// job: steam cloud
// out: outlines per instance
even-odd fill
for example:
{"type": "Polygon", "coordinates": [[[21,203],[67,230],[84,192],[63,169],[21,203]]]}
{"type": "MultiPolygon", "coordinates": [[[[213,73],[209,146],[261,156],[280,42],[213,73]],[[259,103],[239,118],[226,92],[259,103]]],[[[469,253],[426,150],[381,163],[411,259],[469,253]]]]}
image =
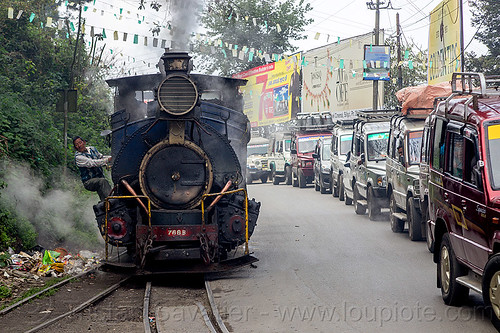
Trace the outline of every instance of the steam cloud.
{"type": "MultiPolygon", "coordinates": [[[[102,249],[104,243],[100,235],[95,221],[92,206],[98,201],[96,196],[83,201],[81,197],[76,197],[70,190],[56,189],[44,192],[42,180],[35,176],[28,166],[17,164],[0,162],[4,169],[5,175],[4,180],[9,185],[1,191],[0,200],[15,208],[17,213],[28,220],[35,228],[39,235],[38,242],[42,247],[49,249],[60,246],[64,247],[71,252],[83,249],[97,250],[102,249]]],[[[83,185],[73,178],[66,181],[66,185],[76,188],[83,185]]]]}
{"type": "Polygon", "coordinates": [[[172,38],[172,49],[176,51],[187,51],[189,43],[190,36],[192,32],[197,30],[198,24],[198,12],[199,8],[202,8],[202,0],[170,0],[170,8],[172,16],[172,28],[171,32],[172,38]]]}

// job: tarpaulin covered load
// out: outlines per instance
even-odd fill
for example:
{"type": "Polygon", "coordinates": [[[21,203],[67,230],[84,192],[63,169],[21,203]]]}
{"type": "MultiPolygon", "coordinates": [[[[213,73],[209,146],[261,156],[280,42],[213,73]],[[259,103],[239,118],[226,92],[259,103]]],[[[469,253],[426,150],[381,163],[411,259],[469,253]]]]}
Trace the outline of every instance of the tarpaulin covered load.
{"type": "Polygon", "coordinates": [[[423,85],[404,88],[396,92],[396,96],[402,104],[402,115],[413,114],[411,115],[422,114],[429,114],[433,109],[433,105],[435,97],[448,97],[452,92],[451,86],[449,82],[444,82],[434,85],[423,85]]]}

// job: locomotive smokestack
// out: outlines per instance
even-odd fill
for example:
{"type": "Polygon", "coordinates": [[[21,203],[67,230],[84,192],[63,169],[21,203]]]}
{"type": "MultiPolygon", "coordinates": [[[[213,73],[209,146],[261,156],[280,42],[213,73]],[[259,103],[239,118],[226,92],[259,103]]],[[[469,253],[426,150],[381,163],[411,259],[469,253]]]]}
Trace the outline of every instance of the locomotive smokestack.
{"type": "Polygon", "coordinates": [[[187,52],[172,52],[167,49],[161,58],[163,61],[166,74],[169,75],[174,73],[179,74],[189,74],[192,68],[191,58],[187,52]]]}

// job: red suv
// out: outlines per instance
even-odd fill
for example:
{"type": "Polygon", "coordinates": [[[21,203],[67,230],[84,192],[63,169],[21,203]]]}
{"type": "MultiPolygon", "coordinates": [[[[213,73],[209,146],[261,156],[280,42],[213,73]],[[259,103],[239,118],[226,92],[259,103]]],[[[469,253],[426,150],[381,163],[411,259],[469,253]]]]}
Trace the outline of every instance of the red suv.
{"type": "Polygon", "coordinates": [[[500,97],[497,92],[490,93],[484,75],[475,73],[454,73],[452,80],[452,94],[437,106],[428,119],[430,128],[429,143],[429,217],[428,224],[435,249],[433,258],[437,265],[437,284],[441,289],[444,302],[449,305],[459,305],[467,298],[470,289],[482,294],[486,306],[492,309],[492,321],[495,327],[500,330],[500,97]]]}

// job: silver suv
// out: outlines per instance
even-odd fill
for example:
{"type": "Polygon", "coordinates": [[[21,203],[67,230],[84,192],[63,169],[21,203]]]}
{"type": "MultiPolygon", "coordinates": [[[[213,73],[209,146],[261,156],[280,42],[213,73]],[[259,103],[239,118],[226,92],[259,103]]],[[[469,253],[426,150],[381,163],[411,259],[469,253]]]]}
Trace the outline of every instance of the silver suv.
{"type": "Polygon", "coordinates": [[[378,110],[374,111],[357,111],[358,119],[354,127],[353,141],[351,151],[347,157],[346,167],[350,168],[350,176],[344,178],[344,183],[346,199],[346,203],[353,202],[356,214],[365,214],[367,208],[370,220],[375,220],[380,213],[382,208],[389,208],[389,203],[386,193],[386,168],[385,163],[389,138],[390,122],[390,117],[395,114],[395,110],[378,110]]]}
{"type": "Polygon", "coordinates": [[[344,165],[346,162],[346,154],[350,151],[352,142],[354,120],[338,120],[332,131],[330,162],[331,162],[331,179],[332,195],[339,198],[340,201],[344,201],[345,197],[344,195],[343,182],[344,165]]]}
{"type": "Polygon", "coordinates": [[[390,216],[391,228],[393,232],[403,232],[405,224],[408,221],[408,226],[409,238],[413,241],[421,240],[425,233],[425,224],[420,209],[419,178],[419,165],[421,157],[422,136],[424,125],[426,115],[417,115],[413,116],[410,114],[405,116],[395,116],[391,119],[390,136],[386,164],[387,188],[387,195],[390,199],[390,216]]]}
{"type": "Polygon", "coordinates": [[[289,132],[277,132],[271,134],[269,145],[268,157],[269,161],[269,167],[271,171],[271,177],[274,185],[278,185],[280,182],[284,181],[286,185],[292,185],[292,175],[290,159],[291,133],[289,132]]]}

